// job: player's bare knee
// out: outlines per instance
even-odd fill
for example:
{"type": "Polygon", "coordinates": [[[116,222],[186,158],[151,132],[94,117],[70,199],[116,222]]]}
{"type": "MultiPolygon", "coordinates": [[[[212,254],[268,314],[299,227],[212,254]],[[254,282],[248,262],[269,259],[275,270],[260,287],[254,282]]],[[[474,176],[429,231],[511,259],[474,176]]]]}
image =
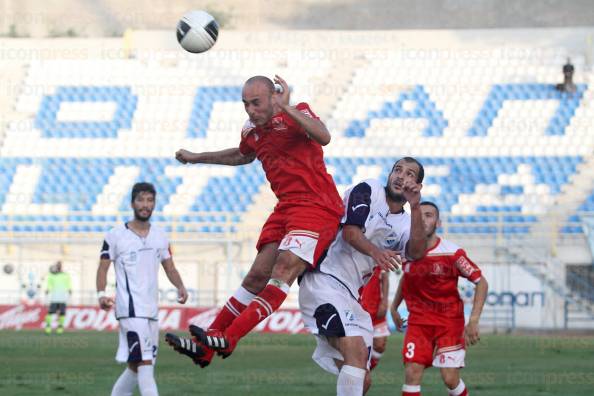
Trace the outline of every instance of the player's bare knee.
{"type": "Polygon", "coordinates": [[[373,341],[373,348],[376,352],[380,353],[384,353],[386,348],[387,341],[386,337],[383,337],[379,338],[374,338],[373,341]]]}
{"type": "Polygon", "coordinates": [[[351,358],[350,360],[354,363],[350,365],[353,365],[360,368],[365,368],[367,367],[368,355],[368,351],[365,349],[360,348],[362,349],[358,349],[351,354],[351,358]]]}
{"type": "Polygon", "coordinates": [[[278,255],[272,274],[271,278],[280,280],[290,284],[307,268],[307,263],[299,257],[288,251],[283,251],[278,255]]]}
{"type": "Polygon", "coordinates": [[[450,368],[446,369],[441,369],[440,372],[445,385],[450,389],[454,389],[459,383],[460,378],[458,369],[450,368]]]}
{"type": "Polygon", "coordinates": [[[262,290],[263,290],[270,278],[270,273],[260,270],[262,269],[252,268],[245,277],[242,282],[242,286],[247,290],[252,293],[257,294],[262,290]]]}

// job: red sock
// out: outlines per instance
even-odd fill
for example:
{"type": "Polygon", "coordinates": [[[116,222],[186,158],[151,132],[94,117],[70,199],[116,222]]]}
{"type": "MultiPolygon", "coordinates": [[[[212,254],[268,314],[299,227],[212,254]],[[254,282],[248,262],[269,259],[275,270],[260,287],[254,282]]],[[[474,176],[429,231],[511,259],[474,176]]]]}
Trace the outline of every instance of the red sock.
{"type": "Polygon", "coordinates": [[[253,300],[241,314],[233,322],[224,333],[232,342],[236,342],[247,334],[263,320],[269,316],[280,307],[282,303],[286,298],[288,290],[288,285],[284,285],[284,290],[272,284],[268,284],[253,300]]]}
{"type": "Polygon", "coordinates": [[[377,365],[379,361],[378,359],[372,358],[371,357],[370,364],[370,370],[373,370],[377,365]]]}
{"type": "Polygon", "coordinates": [[[236,298],[232,296],[226,303],[218,313],[214,320],[209,327],[209,329],[214,329],[223,331],[228,328],[235,319],[237,317],[242,313],[247,306],[239,302],[236,298]]]}
{"type": "Polygon", "coordinates": [[[421,389],[420,385],[409,385],[405,384],[402,388],[402,396],[421,396],[421,389]]]}

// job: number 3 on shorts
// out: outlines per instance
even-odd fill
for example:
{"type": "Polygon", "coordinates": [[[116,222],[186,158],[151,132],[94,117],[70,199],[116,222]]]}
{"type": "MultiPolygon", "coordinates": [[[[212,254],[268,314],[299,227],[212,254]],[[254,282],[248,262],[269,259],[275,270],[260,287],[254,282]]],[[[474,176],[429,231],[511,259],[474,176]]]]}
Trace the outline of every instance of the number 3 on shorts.
{"type": "Polygon", "coordinates": [[[408,358],[412,358],[414,355],[415,345],[413,342],[409,342],[406,346],[407,350],[406,354],[404,355],[408,358]]]}

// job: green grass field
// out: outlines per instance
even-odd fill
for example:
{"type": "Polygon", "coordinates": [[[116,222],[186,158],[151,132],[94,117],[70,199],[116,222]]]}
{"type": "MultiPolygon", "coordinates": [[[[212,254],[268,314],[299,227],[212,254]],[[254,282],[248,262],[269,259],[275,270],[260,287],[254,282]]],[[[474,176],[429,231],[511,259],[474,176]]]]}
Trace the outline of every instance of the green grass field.
{"type": "MultiPolygon", "coordinates": [[[[287,395],[333,395],[335,390],[335,377],[321,370],[310,358],[314,345],[313,337],[301,335],[272,335],[256,334],[245,339],[234,354],[227,360],[216,359],[207,369],[199,369],[186,358],[175,353],[162,340],[156,371],[160,395],[287,395]]],[[[472,395],[585,395],[594,395],[594,337],[556,337],[484,335],[480,345],[471,348],[467,355],[467,368],[463,370],[463,377],[472,395]]],[[[77,332],[48,336],[38,331],[0,331],[0,395],[47,395],[108,395],[114,382],[124,368],[113,360],[117,343],[117,333],[77,332]]],[[[403,377],[400,355],[402,335],[390,336],[387,350],[381,363],[373,373],[374,384],[368,395],[399,395],[403,377]]],[[[429,369],[424,376],[423,395],[446,395],[437,370],[429,369]]]]}

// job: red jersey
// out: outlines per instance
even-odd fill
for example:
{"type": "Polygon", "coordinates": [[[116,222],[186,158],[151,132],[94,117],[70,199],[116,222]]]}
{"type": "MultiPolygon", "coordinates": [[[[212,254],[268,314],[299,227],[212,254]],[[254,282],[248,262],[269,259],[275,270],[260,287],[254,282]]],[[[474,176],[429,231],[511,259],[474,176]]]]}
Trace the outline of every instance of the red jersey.
{"type": "Polygon", "coordinates": [[[453,243],[439,238],[437,243],[427,251],[424,257],[418,260],[405,263],[402,291],[409,313],[408,324],[431,325],[439,325],[464,324],[464,305],[458,291],[458,277],[466,278],[474,283],[478,283],[481,277],[481,271],[467,256],[464,250],[453,243]]]}
{"type": "Polygon", "coordinates": [[[382,298],[381,281],[381,269],[377,266],[372,274],[367,283],[360,291],[360,302],[362,306],[371,316],[373,318],[377,315],[378,309],[382,298]]]}
{"type": "MultiPolygon", "coordinates": [[[[317,142],[309,137],[304,129],[291,117],[285,112],[275,114],[270,122],[263,126],[255,126],[249,120],[243,128],[239,150],[244,155],[255,153],[257,158],[262,164],[264,171],[273,191],[280,203],[296,203],[307,206],[314,206],[321,207],[334,214],[342,216],[344,212],[343,204],[332,177],[327,171],[324,161],[322,146],[317,142]]],[[[312,118],[319,119],[311,110],[307,103],[300,103],[295,107],[304,114],[312,118]]]]}

